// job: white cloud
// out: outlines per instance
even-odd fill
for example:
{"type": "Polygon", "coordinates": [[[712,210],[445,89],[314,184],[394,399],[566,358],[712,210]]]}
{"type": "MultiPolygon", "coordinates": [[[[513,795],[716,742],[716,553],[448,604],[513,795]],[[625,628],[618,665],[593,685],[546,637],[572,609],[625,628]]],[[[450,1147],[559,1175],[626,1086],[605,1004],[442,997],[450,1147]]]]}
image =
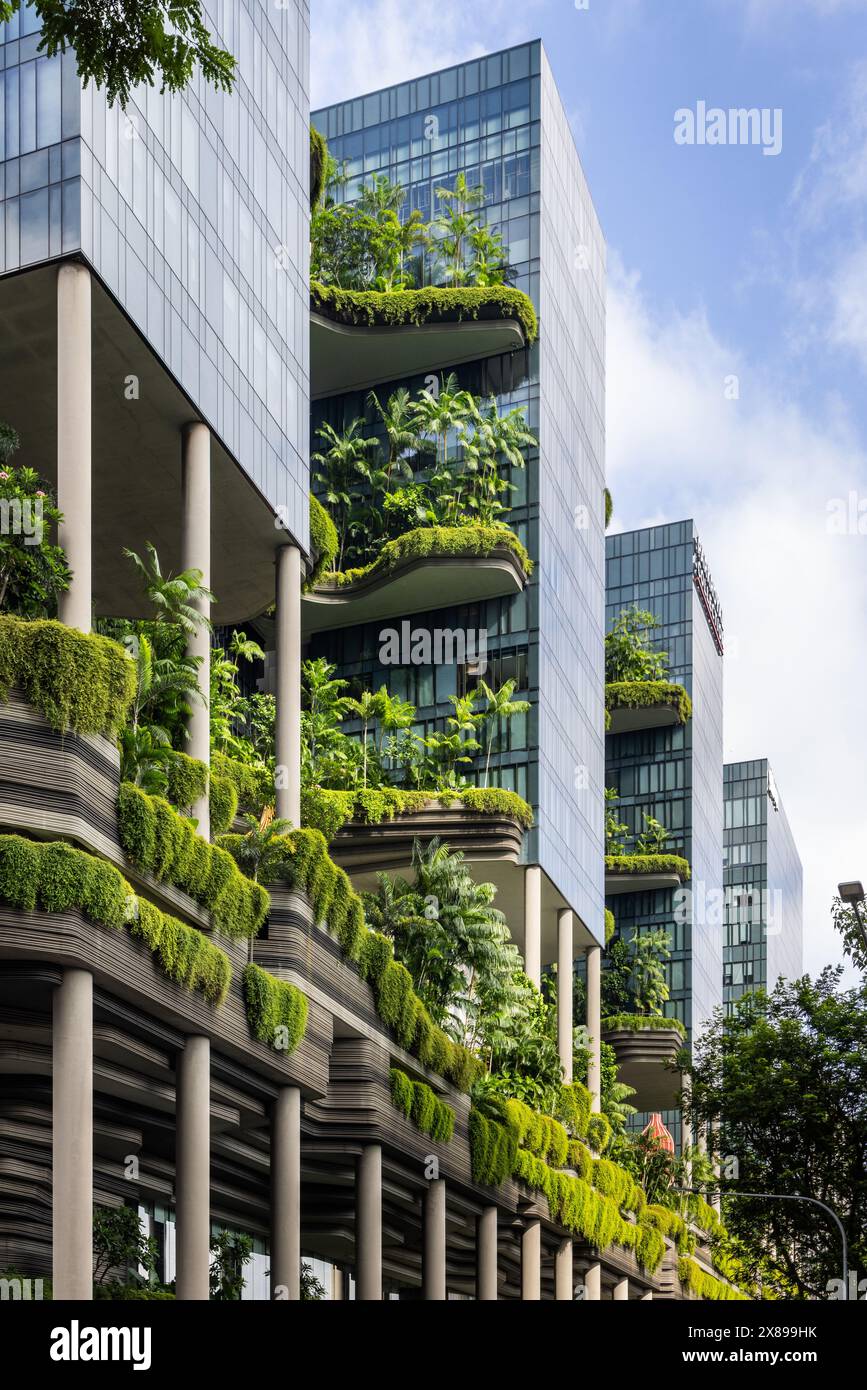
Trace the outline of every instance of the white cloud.
{"type": "Polygon", "coordinates": [[[863,368],[867,372],[867,243],[863,243],[844,258],[830,280],[830,303],[831,313],[828,337],[835,346],[851,350],[857,355],[863,368]]]}
{"type": "Polygon", "coordinates": [[[471,5],[462,0],[438,0],[431,4],[411,3],[407,0],[374,0],[350,5],[346,0],[311,0],[312,100],[313,109],[348,97],[360,95],[477,57],[491,49],[491,35],[496,35],[495,48],[503,48],[539,36],[533,31],[534,15],[541,7],[542,0],[524,0],[519,7],[507,0],[486,0],[484,5],[471,5]]]}
{"type": "Polygon", "coordinates": [[[838,400],[819,404],[814,414],[776,393],[760,372],[717,339],[703,313],[654,319],[646,308],[637,279],[620,275],[615,264],[609,304],[609,476],[619,523],[629,527],[694,516],[720,596],[734,652],[726,664],[725,759],[769,757],[775,772],[805,868],[805,962],[812,972],[841,954],[827,912],[839,878],[867,875],[867,808],[862,730],[867,654],[862,638],[867,618],[867,536],[832,536],[827,531],[827,502],[857,489],[867,497],[867,459],[838,400]],[[733,372],[740,377],[740,400],[726,401],[722,381],[733,372]]]}

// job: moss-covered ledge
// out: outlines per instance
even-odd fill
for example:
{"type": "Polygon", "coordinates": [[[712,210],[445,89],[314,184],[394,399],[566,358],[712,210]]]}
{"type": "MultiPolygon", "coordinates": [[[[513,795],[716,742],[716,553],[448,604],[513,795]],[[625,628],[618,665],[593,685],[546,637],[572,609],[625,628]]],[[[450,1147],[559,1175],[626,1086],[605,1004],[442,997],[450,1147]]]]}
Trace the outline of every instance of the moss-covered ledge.
{"type": "Polygon", "coordinates": [[[473,814],[512,818],[525,829],[531,828],[534,821],[532,808],[516,793],[499,788],[468,788],[445,792],[404,790],[399,788],[384,788],[362,791],[337,791],[313,787],[302,791],[302,823],[304,827],[319,830],[330,842],[343,827],[353,822],[365,825],[381,825],[393,821],[396,817],[417,814],[437,804],[444,809],[460,807],[473,814]]]}
{"type": "Polygon", "coordinates": [[[692,701],[683,685],[665,681],[621,681],[607,684],[605,690],[605,706],[609,716],[616,711],[627,710],[633,711],[663,708],[671,710],[677,723],[684,724],[692,717],[692,701]]]}
{"type": "Polygon", "coordinates": [[[344,571],[326,573],[318,587],[320,592],[325,588],[343,589],[392,573],[402,565],[424,559],[463,559],[488,558],[500,551],[507,551],[514,557],[526,578],[532,574],[533,563],[526,549],[516,535],[504,526],[471,525],[456,527],[431,526],[414,529],[383,545],[376,559],[367,566],[344,571]]]}
{"type": "Polygon", "coordinates": [[[16,687],[57,732],[104,736],[113,740],[126,722],[135,694],[135,665],[121,645],[95,634],[86,634],[53,620],[24,620],[0,614],[0,701],[8,700],[11,687],[16,687]]]}
{"type": "Polygon", "coordinates": [[[532,344],[538,336],[538,320],[532,301],[521,291],[507,286],[447,288],[432,287],[385,292],[343,290],[313,281],[311,285],[311,311],[349,327],[393,328],[474,321],[517,321],[521,326],[527,344],[532,344]]]}
{"type": "Polygon", "coordinates": [[[628,854],[624,855],[605,855],[605,871],[608,876],[632,876],[637,877],[663,875],[675,875],[682,881],[690,880],[691,872],[688,861],[683,857],[672,854],[628,854]]]}
{"type": "Polygon", "coordinates": [[[21,911],[59,913],[77,910],[92,923],[108,930],[125,930],[148,946],[163,974],[182,988],[200,993],[208,1003],[218,1007],[225,999],[233,976],[228,955],[197,930],[170,917],[136,894],[114,865],[63,842],[38,842],[10,834],[0,836],[0,901],[21,911]]]}
{"type": "Polygon", "coordinates": [[[680,1020],[671,1017],[628,1014],[619,1014],[606,1017],[601,1020],[601,1029],[603,1033],[620,1032],[631,1032],[660,1031],[677,1033],[684,1041],[686,1037],[686,1028],[680,1020]]]}

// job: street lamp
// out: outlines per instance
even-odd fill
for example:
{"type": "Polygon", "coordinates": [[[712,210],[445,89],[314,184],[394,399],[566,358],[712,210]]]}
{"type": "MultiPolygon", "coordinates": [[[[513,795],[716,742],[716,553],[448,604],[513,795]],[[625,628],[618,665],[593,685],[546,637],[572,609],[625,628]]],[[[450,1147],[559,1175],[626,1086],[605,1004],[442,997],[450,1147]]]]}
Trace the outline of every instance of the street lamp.
{"type": "Polygon", "coordinates": [[[867,954],[867,926],[862,915],[861,906],[865,898],[864,887],[860,881],[839,883],[838,888],[839,896],[843,902],[852,907],[865,951],[867,954]]]}

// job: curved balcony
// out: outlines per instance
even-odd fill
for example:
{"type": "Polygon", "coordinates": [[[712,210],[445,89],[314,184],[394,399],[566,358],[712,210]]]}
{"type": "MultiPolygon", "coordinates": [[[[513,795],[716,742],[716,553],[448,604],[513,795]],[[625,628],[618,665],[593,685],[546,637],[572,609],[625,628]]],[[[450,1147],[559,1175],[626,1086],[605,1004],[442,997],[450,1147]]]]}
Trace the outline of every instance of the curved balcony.
{"type": "Polygon", "coordinates": [[[607,897],[629,893],[679,887],[691,877],[689,862],[680,856],[671,854],[648,855],[636,854],[608,855],[605,860],[605,892],[607,897]]]}
{"type": "Polygon", "coordinates": [[[674,1068],[678,1053],[684,1044],[685,1031],[679,1021],[626,1015],[602,1019],[602,1038],[614,1049],[619,1070],[619,1080],[633,1088],[636,1093],[629,1102],[644,1113],[674,1109],[682,1086],[681,1075],[674,1068]]]}
{"type": "Polygon", "coordinates": [[[384,293],[349,291],[313,284],[311,295],[311,397],[315,399],[366,390],[391,381],[452,369],[467,362],[516,353],[534,341],[537,329],[532,302],[521,292],[507,287],[448,289],[431,288],[384,293]]]}
{"type": "Polygon", "coordinates": [[[614,735],[642,730],[686,724],[692,713],[692,703],[684,687],[678,684],[662,681],[625,681],[606,684],[606,732],[614,735]]]}
{"type": "MultiPolygon", "coordinates": [[[[374,564],[318,584],[302,597],[302,633],[305,638],[321,631],[495,598],[521,593],[532,567],[520,542],[512,534],[488,528],[447,528],[433,527],[413,531],[385,544],[374,564]]],[[[456,653],[444,660],[457,660],[456,653]]]]}
{"type": "Polygon", "coordinates": [[[339,830],[331,846],[332,858],[357,882],[365,883],[368,875],[372,887],[376,872],[403,871],[412,860],[413,846],[417,839],[424,843],[438,837],[453,849],[462,851],[469,862],[518,864],[520,858],[526,826],[517,814],[506,810],[486,811],[474,809],[461,801],[432,797],[421,809],[395,816],[378,824],[350,821],[339,830]]]}

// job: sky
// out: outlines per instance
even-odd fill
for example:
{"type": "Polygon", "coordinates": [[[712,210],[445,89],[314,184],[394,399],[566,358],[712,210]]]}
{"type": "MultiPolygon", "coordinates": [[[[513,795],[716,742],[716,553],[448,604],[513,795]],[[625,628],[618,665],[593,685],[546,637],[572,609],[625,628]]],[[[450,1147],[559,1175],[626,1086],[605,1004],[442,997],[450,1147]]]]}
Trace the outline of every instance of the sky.
{"type": "Polygon", "coordinates": [[[769,757],[798,844],[805,872],[805,968],[813,973],[841,956],[828,911],[838,880],[867,877],[867,237],[867,0],[436,0],[311,0],[313,107],[541,36],[557,80],[608,245],[607,470],[619,530],[694,516],[722,604],[726,628],[725,759],[769,757]],[[675,129],[704,101],[706,109],[755,108],[768,111],[767,144],[678,143],[675,129]]]}

